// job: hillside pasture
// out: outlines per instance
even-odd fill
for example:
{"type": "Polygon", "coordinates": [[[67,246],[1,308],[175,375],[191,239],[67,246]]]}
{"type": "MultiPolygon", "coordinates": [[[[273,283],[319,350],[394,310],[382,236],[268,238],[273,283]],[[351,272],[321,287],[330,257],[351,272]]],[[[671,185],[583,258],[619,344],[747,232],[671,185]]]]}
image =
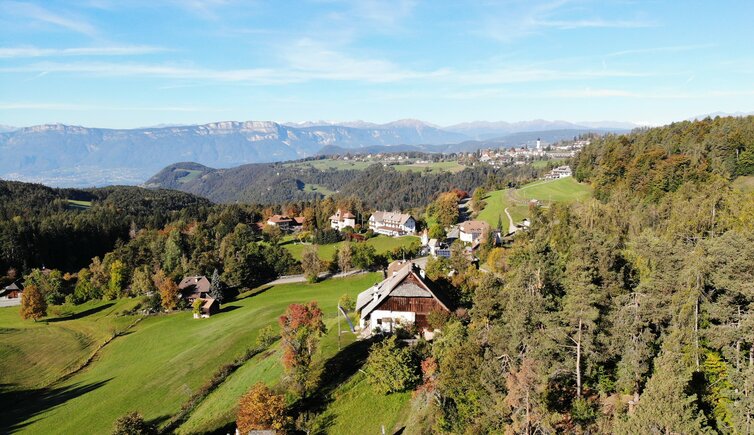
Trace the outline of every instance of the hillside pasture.
{"type": "MultiPolygon", "coordinates": [[[[2,398],[6,411],[0,417],[0,427],[15,431],[34,433],[80,433],[82,427],[91,433],[106,433],[110,431],[114,420],[128,412],[139,411],[148,420],[161,423],[177,412],[188,397],[205,383],[219,367],[230,362],[254,345],[259,329],[268,325],[275,325],[277,318],[290,303],[317,300],[331,325],[335,317],[337,300],[345,292],[353,297],[380,279],[381,274],[371,273],[347,278],[326,280],[316,284],[300,283],[261,288],[242,295],[240,299],[223,305],[221,312],[208,319],[196,320],[188,311],[147,317],[126,334],[117,338],[102,350],[88,368],[53,386],[42,390],[28,389],[12,392],[3,391],[2,398]]],[[[245,383],[257,379],[273,382],[279,375],[279,359],[275,356],[266,357],[262,354],[249,361],[240,369],[235,393],[221,396],[225,404],[234,404],[240,394],[250,387],[245,383]]],[[[218,429],[216,425],[228,422],[227,406],[223,405],[223,416],[202,419],[200,426],[208,430],[218,429]]],[[[19,323],[0,309],[0,328],[4,331],[19,323]]],[[[7,367],[13,362],[10,352],[2,353],[2,364],[7,367]]],[[[46,349],[39,348],[30,358],[43,360],[46,349]]],[[[65,332],[47,331],[52,339],[65,332]]],[[[36,337],[27,332],[28,341],[36,337]]],[[[30,345],[30,353],[38,348],[30,345]]],[[[68,345],[60,347],[62,354],[68,345]]],[[[33,329],[49,326],[41,324],[33,329]]],[[[210,401],[205,406],[213,409],[210,401]]]]}
{"type": "Polygon", "coordinates": [[[529,210],[529,201],[535,199],[545,206],[555,202],[569,202],[583,200],[591,196],[591,187],[585,184],[579,183],[572,176],[553,180],[542,180],[527,184],[517,189],[506,189],[489,192],[484,199],[487,203],[486,207],[478,214],[478,219],[486,221],[495,228],[499,219],[502,218],[504,231],[508,228],[508,221],[505,212],[506,207],[515,222],[519,222],[528,216],[529,210]]]}
{"type": "MultiPolygon", "coordinates": [[[[391,237],[379,235],[360,243],[365,243],[374,247],[378,254],[384,254],[401,247],[407,248],[413,243],[419,243],[419,238],[415,236],[391,237]]],[[[283,242],[282,246],[289,251],[296,260],[300,261],[302,257],[304,249],[311,244],[296,243],[291,237],[288,240],[283,242]]],[[[334,244],[318,245],[318,254],[321,260],[326,261],[332,260],[337,250],[344,242],[332,243],[334,244]]]]}
{"type": "Polygon", "coordinates": [[[85,210],[90,208],[92,205],[92,201],[74,200],[70,199],[66,200],[68,204],[68,208],[75,209],[85,210]]]}
{"type": "Polygon", "coordinates": [[[409,164],[391,165],[389,167],[402,172],[411,171],[425,173],[425,172],[434,173],[446,172],[455,173],[465,170],[466,166],[462,165],[455,161],[448,161],[446,162],[414,163],[409,164]]]}

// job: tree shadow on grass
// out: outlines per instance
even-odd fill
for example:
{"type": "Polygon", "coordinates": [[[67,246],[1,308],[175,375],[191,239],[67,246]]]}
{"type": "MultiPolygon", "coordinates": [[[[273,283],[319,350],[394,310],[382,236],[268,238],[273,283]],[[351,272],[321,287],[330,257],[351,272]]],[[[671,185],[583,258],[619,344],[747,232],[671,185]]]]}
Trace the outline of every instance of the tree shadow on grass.
{"type": "Polygon", "coordinates": [[[267,285],[269,286],[262,287],[250,292],[245,295],[241,297],[237,297],[233,300],[238,301],[257,296],[267,291],[273,287],[275,287],[271,285],[267,285]]]}
{"type": "Polygon", "coordinates": [[[317,414],[325,410],[330,403],[334,400],[332,393],[337,387],[345,382],[362,368],[366,361],[373,340],[370,339],[366,340],[358,340],[348,345],[325,363],[317,390],[311,397],[302,400],[299,404],[299,412],[309,412],[317,414]]]}
{"type": "Polygon", "coordinates": [[[95,307],[73,314],[44,320],[45,322],[50,323],[73,320],[79,319],[96,313],[104,310],[114,305],[114,302],[111,302],[95,307]]]}
{"type": "Polygon", "coordinates": [[[219,311],[219,313],[225,313],[233,311],[238,309],[241,307],[233,305],[229,306],[225,305],[227,306],[223,306],[219,311]]]}
{"type": "Polygon", "coordinates": [[[50,387],[37,389],[9,391],[10,384],[0,384],[0,408],[4,410],[0,415],[0,432],[5,433],[15,432],[20,430],[44,417],[32,419],[47,411],[99,388],[109,382],[111,378],[100,382],[85,384],[78,383],[62,387],[50,387]]]}

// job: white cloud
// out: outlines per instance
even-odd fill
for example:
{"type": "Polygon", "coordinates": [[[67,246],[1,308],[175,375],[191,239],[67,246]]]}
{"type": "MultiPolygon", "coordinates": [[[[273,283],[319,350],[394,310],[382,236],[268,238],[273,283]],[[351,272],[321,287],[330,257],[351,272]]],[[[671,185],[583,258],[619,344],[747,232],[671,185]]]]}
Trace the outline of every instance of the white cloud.
{"type": "Polygon", "coordinates": [[[616,57],[629,55],[644,54],[667,53],[690,51],[700,50],[715,47],[715,44],[698,44],[696,45],[682,45],[674,46],[654,47],[638,49],[633,49],[618,51],[606,54],[605,57],[616,57]]]}
{"type": "Polygon", "coordinates": [[[95,36],[99,33],[95,26],[83,18],[70,14],[64,14],[56,13],[50,10],[34,4],[17,2],[6,2],[2,4],[6,13],[35,21],[52,25],[61,28],[88,36],[95,36]]]}
{"type": "Polygon", "coordinates": [[[136,111],[183,112],[223,112],[229,110],[224,108],[219,108],[188,106],[140,106],[136,107],[81,104],[56,103],[40,102],[0,102],[0,110],[54,110],[77,111],[136,111]]]}
{"type": "Polygon", "coordinates": [[[0,47],[0,58],[48,57],[79,56],[126,56],[150,54],[168,51],[164,48],[149,46],[108,46],[106,47],[79,47],[56,49],[58,48],[22,47],[0,47]]]}

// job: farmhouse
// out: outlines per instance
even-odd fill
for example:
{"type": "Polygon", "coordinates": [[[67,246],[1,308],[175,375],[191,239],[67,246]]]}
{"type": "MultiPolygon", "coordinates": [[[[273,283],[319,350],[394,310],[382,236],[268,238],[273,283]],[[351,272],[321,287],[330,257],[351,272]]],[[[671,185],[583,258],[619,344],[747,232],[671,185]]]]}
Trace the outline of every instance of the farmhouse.
{"type": "Polygon", "coordinates": [[[194,300],[198,298],[204,299],[209,298],[209,293],[211,285],[209,279],[205,276],[189,276],[191,277],[186,277],[179,283],[178,288],[182,298],[186,299],[189,303],[193,303],[194,300]]]}
{"type": "Polygon", "coordinates": [[[185,299],[189,304],[193,304],[195,300],[199,299],[203,301],[201,308],[201,312],[200,316],[204,318],[208,317],[219,312],[220,306],[219,301],[209,295],[211,284],[209,280],[206,276],[190,276],[183,279],[178,286],[181,298],[185,299]]]}
{"type": "Polygon", "coordinates": [[[5,299],[10,300],[19,299],[23,291],[23,284],[18,280],[6,286],[0,290],[0,299],[5,299]]]}
{"type": "Polygon", "coordinates": [[[391,236],[399,236],[416,233],[416,222],[412,216],[408,214],[404,214],[396,212],[376,211],[369,219],[369,228],[376,233],[391,236]]]}
{"type": "Polygon", "coordinates": [[[347,227],[355,228],[356,223],[355,216],[348,211],[343,212],[343,210],[339,209],[334,215],[330,217],[331,228],[340,231],[347,227]]]}
{"type": "Polygon", "coordinates": [[[396,262],[388,270],[388,278],[364,291],[358,295],[356,308],[360,313],[360,325],[362,329],[372,331],[378,328],[382,331],[391,332],[402,325],[413,324],[423,331],[429,331],[428,314],[433,311],[450,311],[449,304],[433,287],[431,281],[427,280],[424,272],[415,264],[411,262],[404,263],[396,262]]]}
{"type": "Polygon", "coordinates": [[[473,220],[464,222],[459,225],[459,237],[462,242],[472,243],[483,240],[488,234],[490,230],[490,226],[487,222],[478,220],[473,220]]]}
{"type": "Polygon", "coordinates": [[[283,231],[288,231],[293,226],[295,221],[286,215],[281,215],[277,214],[272,216],[267,220],[266,225],[277,226],[283,231]]]}

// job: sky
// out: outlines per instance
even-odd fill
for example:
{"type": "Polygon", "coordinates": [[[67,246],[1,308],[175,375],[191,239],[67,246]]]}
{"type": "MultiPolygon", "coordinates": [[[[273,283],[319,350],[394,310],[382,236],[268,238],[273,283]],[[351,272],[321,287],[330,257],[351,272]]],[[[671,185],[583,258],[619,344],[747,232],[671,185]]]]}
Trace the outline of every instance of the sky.
{"type": "Polygon", "coordinates": [[[748,112],[754,110],[754,5],[753,1],[588,0],[510,1],[318,0],[304,1],[162,0],[0,1],[0,124],[15,126],[60,123],[97,127],[130,128],[163,124],[191,124],[225,120],[269,120],[281,122],[363,120],[380,123],[409,117],[441,125],[479,120],[516,121],[535,119],[578,121],[614,120],[656,125],[711,112],[748,112]]]}

